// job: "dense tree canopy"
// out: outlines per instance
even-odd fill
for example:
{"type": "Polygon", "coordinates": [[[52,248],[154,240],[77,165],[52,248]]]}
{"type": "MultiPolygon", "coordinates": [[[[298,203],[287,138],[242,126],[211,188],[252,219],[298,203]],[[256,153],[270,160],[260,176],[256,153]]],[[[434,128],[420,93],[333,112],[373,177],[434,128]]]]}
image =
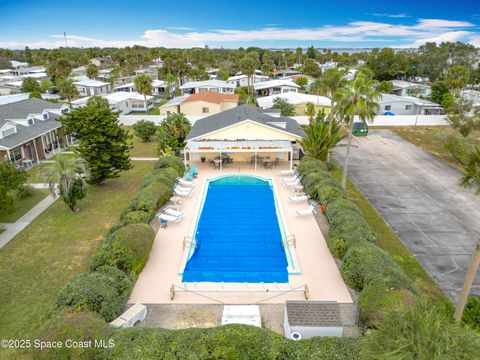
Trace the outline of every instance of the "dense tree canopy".
{"type": "Polygon", "coordinates": [[[94,184],[99,184],[110,178],[118,177],[121,171],[131,168],[130,159],[130,151],[131,145],[129,141],[130,137],[127,130],[123,129],[118,122],[118,115],[110,109],[107,101],[100,97],[93,97],[88,100],[87,105],[73,110],[65,117],[61,120],[65,127],[66,133],[73,134],[80,141],[77,150],[81,157],[85,160],[90,173],[89,178],[89,183],[94,184]]]}

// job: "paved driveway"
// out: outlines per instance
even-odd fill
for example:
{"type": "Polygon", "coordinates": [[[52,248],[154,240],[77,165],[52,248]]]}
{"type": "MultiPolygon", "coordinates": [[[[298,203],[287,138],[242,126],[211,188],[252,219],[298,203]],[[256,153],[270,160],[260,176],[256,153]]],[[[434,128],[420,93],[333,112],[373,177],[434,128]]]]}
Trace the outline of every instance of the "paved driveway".
{"type": "MultiPolygon", "coordinates": [[[[349,176],[372,203],[428,272],[439,284],[452,300],[456,301],[464,280],[476,239],[480,233],[480,197],[464,191],[458,184],[460,173],[428,153],[387,130],[370,132],[368,137],[354,138],[349,169],[349,176]]],[[[343,164],[346,147],[336,148],[335,159],[343,164]]],[[[480,295],[480,275],[477,275],[472,292],[480,295]]]]}

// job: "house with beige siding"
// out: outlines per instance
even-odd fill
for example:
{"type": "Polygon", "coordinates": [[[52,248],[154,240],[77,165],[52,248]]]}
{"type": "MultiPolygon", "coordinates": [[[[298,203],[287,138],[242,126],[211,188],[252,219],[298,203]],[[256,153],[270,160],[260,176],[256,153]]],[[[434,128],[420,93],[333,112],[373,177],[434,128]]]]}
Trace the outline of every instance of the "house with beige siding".
{"type": "Polygon", "coordinates": [[[182,113],[188,116],[206,116],[218,113],[238,106],[239,96],[238,94],[228,94],[209,92],[203,92],[190,95],[186,95],[174,98],[160,107],[160,115],[167,115],[171,113],[182,113]]]}
{"type": "Polygon", "coordinates": [[[21,168],[28,168],[37,163],[48,158],[60,150],[60,148],[68,146],[72,144],[72,139],[61,132],[62,124],[58,119],[64,114],[70,111],[68,104],[54,103],[35,98],[32,98],[0,106],[0,161],[10,161],[21,168]]]}
{"type": "Polygon", "coordinates": [[[290,118],[282,116],[277,113],[273,114],[259,108],[245,104],[196,121],[187,137],[187,143],[184,149],[185,162],[207,161],[227,155],[232,162],[246,162],[251,164],[255,169],[265,163],[272,164],[282,162],[289,162],[291,167],[293,159],[299,159],[301,151],[300,142],[305,135],[304,131],[296,121],[290,118]]]}

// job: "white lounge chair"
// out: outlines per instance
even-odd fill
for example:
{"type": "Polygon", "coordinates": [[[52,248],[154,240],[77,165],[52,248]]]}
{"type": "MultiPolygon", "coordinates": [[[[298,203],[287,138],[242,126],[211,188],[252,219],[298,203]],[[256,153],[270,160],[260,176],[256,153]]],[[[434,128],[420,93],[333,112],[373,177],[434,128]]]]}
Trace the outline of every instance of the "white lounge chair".
{"type": "Polygon", "coordinates": [[[289,201],[294,202],[298,202],[307,200],[311,197],[309,195],[305,194],[297,194],[299,195],[295,195],[289,196],[289,201]]]}
{"type": "Polygon", "coordinates": [[[184,213],[173,209],[174,208],[168,207],[167,207],[162,210],[167,214],[170,215],[177,217],[181,217],[185,214],[184,213]]]}
{"type": "Polygon", "coordinates": [[[194,181],[189,181],[182,178],[177,178],[177,180],[180,185],[181,186],[186,187],[193,188],[195,183],[194,181]]]}
{"type": "Polygon", "coordinates": [[[295,170],[280,170],[282,171],[277,171],[277,174],[282,177],[287,176],[294,176],[296,174],[295,170]]]}
{"type": "Polygon", "coordinates": [[[189,192],[194,190],[190,187],[184,187],[180,185],[177,185],[174,187],[180,191],[185,192],[189,192]]]}
{"type": "Polygon", "coordinates": [[[160,213],[156,215],[159,219],[167,222],[167,224],[171,222],[172,223],[176,223],[180,221],[183,217],[184,216],[181,216],[177,217],[172,215],[161,213],[160,213]]]}
{"type": "Polygon", "coordinates": [[[313,204],[310,204],[308,208],[304,209],[300,209],[296,210],[296,215],[300,216],[315,215],[316,213],[315,209],[313,204]]]}
{"type": "Polygon", "coordinates": [[[300,179],[301,178],[297,178],[296,180],[289,182],[285,181],[284,183],[283,181],[284,186],[290,187],[301,186],[300,179]]]}
{"type": "Polygon", "coordinates": [[[298,180],[298,176],[295,175],[293,176],[287,178],[287,177],[281,179],[283,183],[290,182],[294,182],[297,178],[298,180]]]}
{"type": "Polygon", "coordinates": [[[193,189],[190,189],[186,191],[179,190],[178,188],[175,188],[174,191],[176,195],[183,197],[190,197],[193,193],[193,189]]]}

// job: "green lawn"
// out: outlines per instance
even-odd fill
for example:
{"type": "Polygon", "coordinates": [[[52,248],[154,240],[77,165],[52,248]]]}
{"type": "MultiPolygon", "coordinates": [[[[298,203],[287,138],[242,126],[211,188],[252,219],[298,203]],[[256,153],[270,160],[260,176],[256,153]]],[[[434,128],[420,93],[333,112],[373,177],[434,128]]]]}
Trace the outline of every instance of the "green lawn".
{"type": "Polygon", "coordinates": [[[18,220],[22,216],[26,213],[32,208],[40,201],[48,195],[49,190],[37,189],[32,189],[32,196],[22,199],[17,196],[14,197],[14,207],[15,209],[13,213],[0,213],[0,223],[12,223],[18,220]]]}
{"type": "MultiPolygon", "coordinates": [[[[381,248],[392,257],[392,258],[405,272],[415,283],[418,288],[426,295],[434,300],[443,301],[448,300],[446,296],[437,284],[425,270],[418,260],[413,255],[383,218],[358,188],[348,178],[347,185],[347,193],[350,200],[360,207],[366,219],[376,234],[381,248]]],[[[337,164],[333,172],[333,176],[340,182],[343,171],[337,164]]]]}
{"type": "Polygon", "coordinates": [[[120,212],[126,203],[138,190],[141,179],[153,166],[153,162],[134,162],[134,167],[116,179],[110,180],[103,186],[89,187],[87,195],[80,203],[80,212],[75,214],[69,211],[65,204],[60,200],[55,203],[5,246],[0,252],[0,339],[22,339],[34,337],[38,332],[45,318],[54,304],[58,292],[72,277],[88,268],[91,255],[97,248],[108,228],[116,222],[120,212]]]}
{"type": "Polygon", "coordinates": [[[130,152],[131,157],[158,157],[157,148],[157,143],[155,137],[152,137],[149,142],[144,142],[133,134],[133,129],[130,127],[124,127],[129,130],[130,134],[132,135],[132,139],[133,147],[130,152]]]}
{"type": "Polygon", "coordinates": [[[390,130],[407,141],[417,146],[430,153],[454,167],[462,171],[463,171],[462,165],[445,149],[443,141],[439,138],[439,134],[448,127],[442,126],[399,126],[397,127],[380,127],[377,129],[386,129],[390,130]]]}
{"type": "Polygon", "coordinates": [[[28,177],[27,182],[32,183],[43,183],[47,182],[47,180],[45,176],[41,174],[44,168],[52,165],[48,163],[39,163],[41,164],[35,166],[27,171],[28,175],[28,177]]]}

